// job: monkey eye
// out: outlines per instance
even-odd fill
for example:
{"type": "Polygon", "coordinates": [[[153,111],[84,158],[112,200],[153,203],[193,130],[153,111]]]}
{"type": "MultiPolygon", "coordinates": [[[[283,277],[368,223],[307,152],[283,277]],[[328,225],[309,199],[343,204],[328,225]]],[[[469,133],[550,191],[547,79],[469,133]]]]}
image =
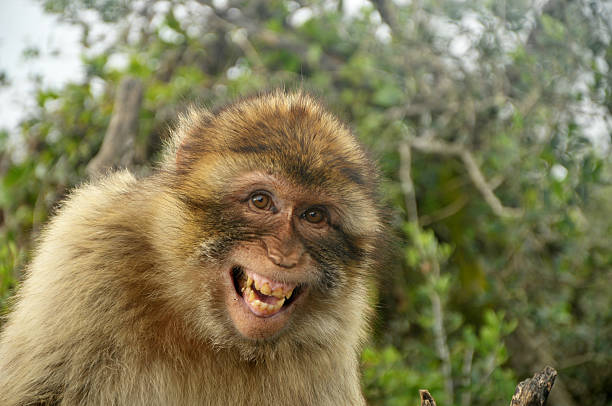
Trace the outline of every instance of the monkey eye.
{"type": "Polygon", "coordinates": [[[271,205],[271,200],[270,196],[264,193],[258,192],[254,193],[250,198],[251,203],[257,208],[263,210],[268,209],[271,205]]]}
{"type": "Polygon", "coordinates": [[[326,213],[323,209],[319,208],[309,208],[300,216],[310,223],[314,224],[318,224],[322,222],[326,219],[326,213]]]}

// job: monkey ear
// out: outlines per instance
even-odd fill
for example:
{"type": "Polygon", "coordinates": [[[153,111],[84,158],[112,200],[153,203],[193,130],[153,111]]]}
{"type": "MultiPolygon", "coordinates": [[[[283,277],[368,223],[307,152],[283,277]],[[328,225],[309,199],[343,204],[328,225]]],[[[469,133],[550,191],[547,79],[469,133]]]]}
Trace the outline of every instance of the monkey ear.
{"type": "Polygon", "coordinates": [[[172,160],[177,169],[187,169],[195,159],[197,159],[204,151],[206,139],[206,131],[213,116],[207,109],[195,106],[191,106],[186,113],[180,115],[177,126],[172,132],[168,150],[169,154],[168,158],[172,160]]]}

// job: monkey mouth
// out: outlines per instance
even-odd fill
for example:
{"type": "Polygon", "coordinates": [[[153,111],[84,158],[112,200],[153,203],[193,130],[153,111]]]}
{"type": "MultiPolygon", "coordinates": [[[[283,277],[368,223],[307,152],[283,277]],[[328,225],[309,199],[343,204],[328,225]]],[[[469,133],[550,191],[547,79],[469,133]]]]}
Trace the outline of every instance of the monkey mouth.
{"type": "Polygon", "coordinates": [[[292,284],[274,281],[249,270],[246,270],[240,266],[234,266],[232,269],[232,280],[237,294],[242,297],[247,306],[252,313],[259,317],[272,317],[291,305],[301,292],[301,286],[296,284],[292,284]]]}

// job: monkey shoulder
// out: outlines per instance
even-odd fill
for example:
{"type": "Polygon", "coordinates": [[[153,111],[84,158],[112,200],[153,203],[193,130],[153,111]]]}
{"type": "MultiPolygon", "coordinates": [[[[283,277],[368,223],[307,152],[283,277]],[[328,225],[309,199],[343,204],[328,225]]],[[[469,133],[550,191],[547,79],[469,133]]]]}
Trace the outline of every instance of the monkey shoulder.
{"type": "Polygon", "coordinates": [[[129,309],[129,304],[140,292],[133,288],[136,278],[131,276],[138,271],[136,264],[142,263],[141,257],[149,257],[141,232],[147,197],[143,194],[142,182],[127,172],[119,172],[96,182],[83,185],[75,189],[61,205],[40,236],[33,256],[17,294],[15,303],[0,337],[0,370],[7,371],[5,376],[0,377],[0,404],[27,404],[32,399],[49,399],[49,403],[56,402],[61,391],[80,393],[84,388],[70,386],[69,382],[83,383],[82,377],[117,363],[123,356],[117,345],[121,338],[118,332],[124,331],[121,326],[133,326],[138,309],[129,309]],[[134,258],[135,251],[140,257],[134,258]]]}
{"type": "MultiPolygon", "coordinates": [[[[122,278],[130,277],[149,262],[142,259],[152,257],[147,238],[148,198],[146,188],[142,184],[147,180],[138,180],[128,171],[114,173],[94,183],[85,184],[75,189],[61,205],[40,236],[22,288],[22,295],[38,295],[42,298],[79,301],[81,297],[93,298],[100,301],[113,300],[112,289],[121,289],[125,282],[122,278]],[[90,291],[88,295],[75,293],[75,289],[90,291]],[[52,296],[44,292],[53,292],[52,296]],[[92,296],[91,291],[98,293],[92,296]]],[[[62,312],[62,306],[57,312],[62,312]]]]}
{"type": "Polygon", "coordinates": [[[76,260],[81,254],[90,257],[95,254],[105,255],[109,259],[113,257],[112,253],[121,251],[124,244],[129,243],[131,238],[138,240],[138,232],[144,232],[147,211],[149,207],[146,189],[141,186],[147,180],[138,180],[130,172],[122,171],[110,175],[94,183],[84,184],[72,191],[67,199],[62,203],[44,231],[40,239],[36,256],[44,256],[51,252],[55,256],[63,254],[71,255],[76,260]]]}

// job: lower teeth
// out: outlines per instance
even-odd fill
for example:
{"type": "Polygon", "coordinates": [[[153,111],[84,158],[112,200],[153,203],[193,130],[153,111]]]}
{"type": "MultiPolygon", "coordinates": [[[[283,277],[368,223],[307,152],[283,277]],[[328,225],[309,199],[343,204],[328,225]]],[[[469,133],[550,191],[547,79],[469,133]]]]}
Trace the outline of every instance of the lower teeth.
{"type": "Polygon", "coordinates": [[[275,313],[281,309],[286,299],[278,299],[277,304],[271,304],[263,302],[256,298],[256,293],[249,287],[245,287],[247,288],[243,288],[244,292],[244,298],[249,305],[259,311],[265,313],[275,313]]]}

